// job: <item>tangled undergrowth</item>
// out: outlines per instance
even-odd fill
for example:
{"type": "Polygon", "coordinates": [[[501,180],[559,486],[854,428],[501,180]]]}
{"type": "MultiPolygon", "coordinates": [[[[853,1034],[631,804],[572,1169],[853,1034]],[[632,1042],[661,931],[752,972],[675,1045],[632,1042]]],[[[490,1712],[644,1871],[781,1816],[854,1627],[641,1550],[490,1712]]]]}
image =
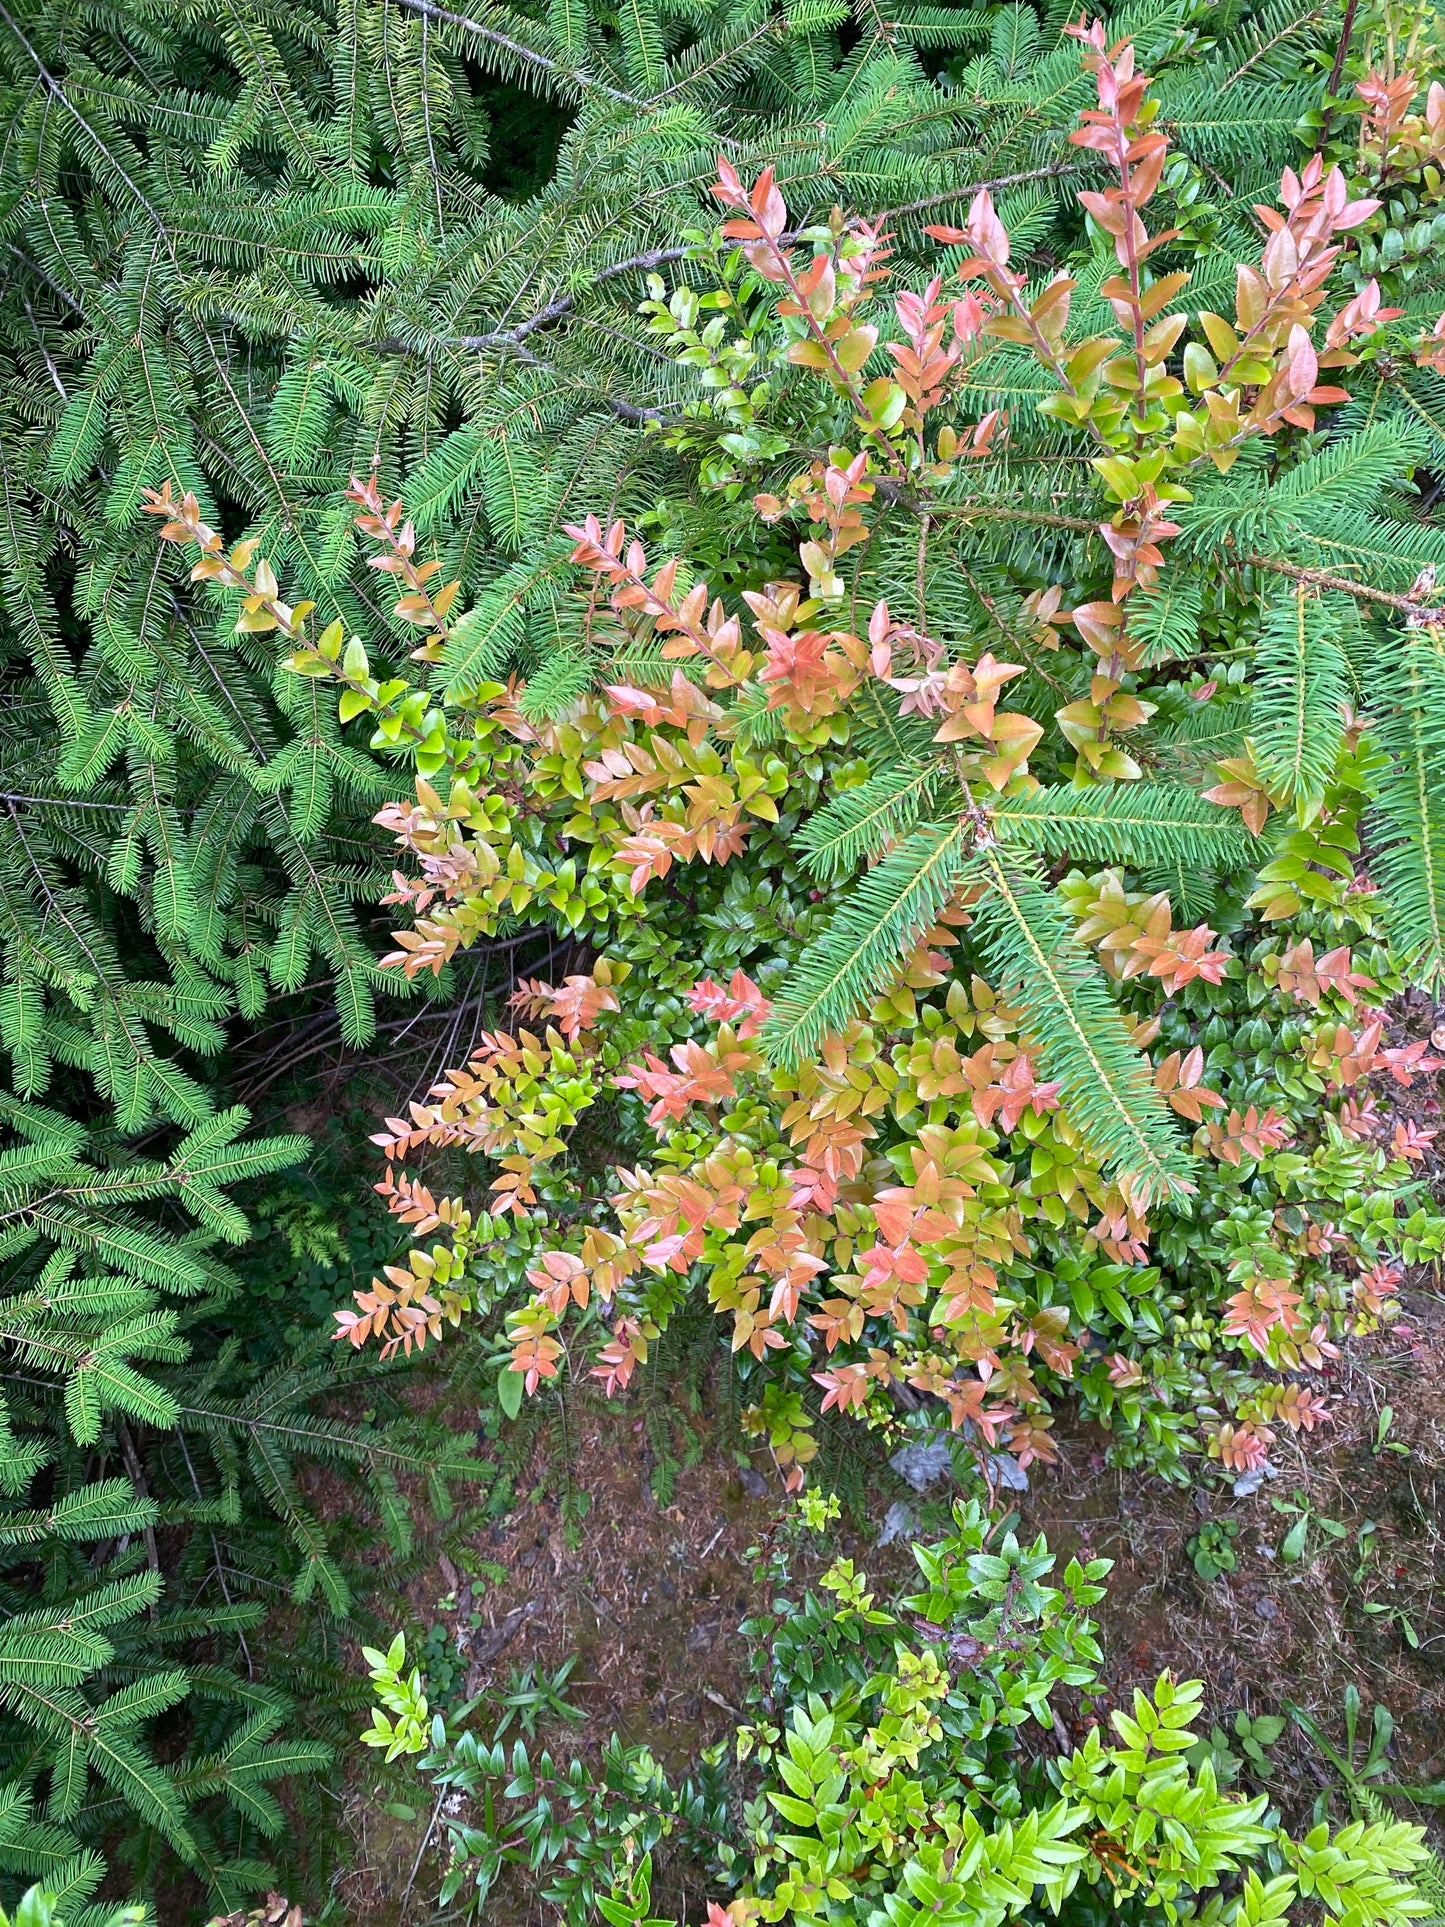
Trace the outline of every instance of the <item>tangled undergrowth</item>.
{"type": "MultiPolygon", "coordinates": [[[[1438,599],[1445,350],[1437,249],[1445,142],[1439,22],[1413,0],[1351,0],[1339,23],[1210,0],[1152,0],[1109,23],[1034,7],[765,10],[737,2],[513,12],[388,21],[366,111],[344,51],[307,100],[314,42],[249,23],[213,92],[172,86],[219,37],[187,15],[162,132],[132,147],[136,55],[158,43],[146,0],[0,47],[17,136],[25,363],[61,400],[6,404],[5,661],[24,662],[3,859],[5,1344],[25,1367],[0,1415],[9,1618],[0,1652],[0,1866],[42,1879],[21,1919],[109,1927],[107,1857],[173,1909],[234,1905],[271,1877],[259,1842],[314,1831],[284,1783],[317,1791],[361,1691],[338,1642],[369,1637],[431,1554],[418,1488],[445,1527],[451,1606],[509,1575],[486,1557],[550,1414],[636,1412],[660,1507],[701,1450],[686,1410],[720,1388],[742,1474],[788,1503],[761,1536],[740,1644],[754,1672],[733,1741],[676,1772],[636,1738],[552,1751],[538,1731],[577,1723],[569,1655],[486,1677],[519,1623],[372,1648],[375,1749],[424,1781],[431,1814],[401,1900],[405,1916],[430,1842],[448,1841],[442,1908],[608,1921],[938,1923],[1122,1914],[1262,1927],[1291,1913],[1393,1927],[1445,1910],[1438,1863],[1386,1802],[1440,1795],[1385,1778],[1391,1720],[1377,1709],[1366,1765],[1295,1711],[1337,1777],[1312,1813],[1275,1811],[1261,1780],[1287,1711],[1210,1705],[1177,1667],[1114,1711],[1090,1620],[1105,1563],[1084,1549],[1061,1582],[1000,1506],[1083,1438],[1121,1474],[1160,1473],[1189,1515],[1176,1548],[1200,1587],[1353,1535],[1359,1608],[1428,1667],[1431,1610],[1378,1577],[1382,1521],[1325,1518],[1303,1469],[1353,1411],[1353,1362],[1384,1342],[1445,1247],[1432,1181],[1445,1024],[1445,611],[1438,599]],[[412,1247],[361,1288],[386,1232],[276,1176],[305,1152],[296,1136],[251,1140],[231,1077],[253,1043],[258,1089],[282,1076],[301,1029],[255,1030],[273,990],[355,1048],[385,983],[427,998],[454,1067],[376,1134],[392,1231],[412,1247]],[[814,1567],[798,1546],[834,1526],[848,1451],[861,1466],[939,1464],[967,1488],[943,1544],[915,1546],[925,1590],[869,1590],[848,1550],[814,1567]],[[579,105],[533,216],[498,211],[467,35],[579,105]],[[366,921],[390,797],[399,929],[379,960],[366,921]],[[233,1187],[260,1186],[271,1254],[222,1268],[212,1248],[249,1235],[233,1187]],[[507,238],[548,227],[570,259],[555,280],[507,238]],[[1261,1550],[1230,1505],[1258,1495],[1289,1523],[1261,1550]],[[85,319],[123,256],[122,322],[85,319]],[[318,1300],[361,1266],[328,1348],[318,1300]],[[284,159],[260,126],[274,98],[295,138],[284,159]],[[614,231],[609,188],[638,175],[637,206],[614,231]],[[352,1529],[348,1474],[389,1548],[352,1529]],[[433,1406],[408,1368],[419,1352],[448,1386],[433,1406]],[[132,239],[139,206],[169,266],[132,239]]],[[[590,1498],[568,1475],[544,1542],[560,1574],[590,1498]]],[[[1370,1454],[1406,1453],[1383,1407],[1370,1454]]],[[[241,1921],[300,1924],[276,1895],[241,1921]]],[[[887,1538],[937,1526],[894,1505],[887,1538]]]]}

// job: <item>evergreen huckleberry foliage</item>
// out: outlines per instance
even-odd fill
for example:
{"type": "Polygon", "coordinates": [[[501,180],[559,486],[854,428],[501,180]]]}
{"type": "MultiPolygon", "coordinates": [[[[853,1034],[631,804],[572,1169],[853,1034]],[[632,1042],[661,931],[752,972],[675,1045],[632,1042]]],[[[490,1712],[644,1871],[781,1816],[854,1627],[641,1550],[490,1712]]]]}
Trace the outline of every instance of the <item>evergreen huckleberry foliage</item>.
{"type": "Polygon", "coordinates": [[[525,1390],[578,1365],[567,1334],[588,1333],[603,1389],[622,1389],[689,1289],[707,1290],[754,1396],[745,1416],[796,1487],[831,1408],[887,1428],[920,1395],[981,1444],[1048,1459],[1049,1400],[1066,1379],[1168,1462],[1203,1447],[1236,1472],[1259,1465],[1279,1423],[1308,1431],[1328,1415],[1316,1385],[1344,1333],[1379,1319],[1403,1264],[1439,1250],[1443,1226],[1404,1181],[1421,1142],[1380,1143],[1365,1084],[1432,1070],[1425,1042],[1387,1043],[1379,1007],[1392,983],[1439,981],[1440,613],[1428,602],[1435,531],[1403,507],[1428,444],[1409,401],[1438,358],[1438,339],[1350,280],[1349,240],[1382,206],[1318,152],[1283,172],[1221,305],[1188,307],[1178,228],[1152,226],[1172,147],[1134,45],[1094,21],[1062,36],[1088,85],[1069,144],[1095,159],[1075,264],[1030,275],[987,187],[958,226],[929,223],[938,258],[903,286],[887,221],[833,213],[799,225],[770,165],[747,182],[724,152],[711,190],[727,218],[690,252],[715,285],[653,286],[642,313],[667,350],[702,373],[705,398],[649,436],[694,463],[700,490],[640,518],[696,539],[658,564],[621,514],[567,522],[574,615],[526,683],[489,624],[376,477],[350,487],[375,570],[396,577],[420,672],[387,673],[359,635],[286,602],[253,537],[227,549],[191,493],[149,492],[165,541],[201,549],[192,575],[241,597],[241,626],[285,635],[290,668],[415,761],[417,797],[380,813],[408,861],[391,898],[415,913],[387,961],[412,977],[538,912],[582,937],[598,961],[560,986],[522,984],[516,1033],[500,1030],[377,1139],[391,1163],[380,1191],[422,1242],[341,1314],[338,1335],[409,1353],[470,1313],[501,1308],[525,1390]],[[485,1213],[394,1168],[425,1145],[484,1151],[495,1167],[485,1213]],[[585,1110],[616,1105],[633,1160],[598,1174],[568,1149],[585,1110]],[[1277,1015],[1281,1049],[1247,1059],[1216,1049],[1237,1003],[1277,1015]],[[1345,381],[1393,382],[1400,398],[1362,421],[1345,381]]]}

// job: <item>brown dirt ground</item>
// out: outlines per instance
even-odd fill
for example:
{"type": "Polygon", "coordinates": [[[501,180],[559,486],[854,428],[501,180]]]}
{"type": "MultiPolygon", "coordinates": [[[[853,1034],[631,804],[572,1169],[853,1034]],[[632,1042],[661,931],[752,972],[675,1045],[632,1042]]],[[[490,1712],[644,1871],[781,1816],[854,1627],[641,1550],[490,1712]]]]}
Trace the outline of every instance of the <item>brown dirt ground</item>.
{"type": "MultiPolygon", "coordinates": [[[[577,1728],[548,1728],[543,1738],[560,1752],[594,1756],[613,1732],[629,1743],[646,1742],[667,1767],[683,1771],[702,1749],[731,1733],[742,1701],[743,1652],[736,1628],[759,1601],[747,1552],[766,1528],[780,1494],[755,1473],[745,1473],[719,1439],[708,1435],[699,1464],[679,1470],[671,1504],[660,1507],[651,1488],[652,1453],[633,1427],[599,1411],[574,1431],[572,1482],[592,1500],[582,1525],[564,1531],[555,1492],[521,1507],[477,1542],[478,1558],[506,1567],[507,1579],[474,1597],[465,1575],[452,1566],[410,1589],[409,1604],[421,1624],[439,1618],[461,1632],[457,1644],[468,1663],[466,1691],[507,1683],[511,1668],[533,1662],[552,1671],[574,1653],[580,1659],[567,1694],[588,1716],[577,1728]],[[439,1615],[435,1601],[452,1593],[456,1610],[439,1615]]],[[[422,1826],[400,1823],[381,1809],[363,1761],[345,1808],[358,1853],[338,1892],[357,1920],[396,1927],[398,1899],[416,1860],[422,1826]]],[[[425,1893],[436,1888],[424,1869],[416,1884],[416,1920],[426,1919],[425,1893]]],[[[545,1438],[533,1463],[537,1483],[547,1480],[552,1466],[545,1438]]],[[[495,1915],[521,1927],[517,1915],[495,1915]]]]}
{"type": "MultiPolygon", "coordinates": [[[[1292,1701],[1338,1736],[1344,1686],[1353,1679],[1365,1701],[1384,1700],[1397,1719],[1395,1769],[1400,1780],[1427,1781],[1445,1772],[1445,1563],[1445,1300],[1419,1292],[1406,1295],[1407,1317],[1390,1337],[1353,1351],[1332,1376],[1332,1427],[1300,1441],[1285,1435],[1271,1451],[1279,1476],[1253,1497],[1235,1500],[1225,1487],[1189,1490],[1103,1467],[1103,1439],[1079,1430],[1068,1440],[1059,1470],[1037,1481],[1021,1508],[1026,1527],[1044,1530],[1059,1557],[1086,1551],[1115,1560],[1101,1616],[1108,1683],[1120,1695],[1167,1669],[1205,1681],[1211,1713],[1280,1711],[1292,1701]],[[1199,1577],[1186,1546],[1206,1517],[1237,1523],[1237,1569],[1208,1582],[1199,1577]],[[1316,1521],[1331,1521],[1341,1532],[1311,1523],[1300,1559],[1281,1558],[1281,1544],[1298,1513],[1280,1513],[1273,1501],[1295,1506],[1302,1497],[1316,1521]],[[1376,1450],[1380,1412],[1393,1411],[1385,1449],[1376,1450]],[[1399,1618],[1408,1620],[1419,1647],[1410,1645],[1399,1618]]],[[[1289,1805],[1308,1804],[1325,1780],[1312,1748],[1292,1725],[1276,1751],[1272,1790],[1289,1805]]]]}

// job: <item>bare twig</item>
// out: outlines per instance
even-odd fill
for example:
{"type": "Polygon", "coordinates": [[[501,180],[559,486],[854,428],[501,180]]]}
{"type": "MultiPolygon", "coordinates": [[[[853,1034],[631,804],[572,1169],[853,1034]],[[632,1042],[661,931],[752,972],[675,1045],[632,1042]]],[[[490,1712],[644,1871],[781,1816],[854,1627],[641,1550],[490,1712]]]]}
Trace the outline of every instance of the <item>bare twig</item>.
{"type": "Polygon", "coordinates": [[[1333,101],[1339,89],[1357,12],[1357,0],[1346,0],[1340,36],[1330,74],[1327,82],[1320,129],[1316,143],[1316,152],[1322,152],[1328,138],[1333,114],[1333,101]]]}
{"type": "MultiPolygon", "coordinates": [[[[138,1498],[147,1499],[152,1496],[127,1422],[122,1418],[118,1422],[117,1432],[121,1453],[131,1485],[138,1498]]],[[[155,1532],[152,1525],[147,1524],[142,1531],[147,1554],[147,1563],[151,1572],[159,1574],[160,1568],[155,1532]]],[[[148,1612],[153,1619],[156,1615],[156,1603],[153,1599],[148,1612]]]]}
{"type": "Polygon", "coordinates": [[[1406,595],[1375,588],[1325,570],[1312,569],[1256,553],[1248,553],[1241,558],[1249,565],[1285,576],[1294,581],[1350,595],[1356,599],[1391,608],[1418,621],[1427,613],[1420,604],[1406,595]]]}
{"type": "Polygon", "coordinates": [[[399,1902],[399,1919],[404,1922],[407,1916],[411,1896],[423,1859],[432,1839],[445,1797],[445,1787],[438,1792],[427,1827],[418,1850],[399,1902]]]}

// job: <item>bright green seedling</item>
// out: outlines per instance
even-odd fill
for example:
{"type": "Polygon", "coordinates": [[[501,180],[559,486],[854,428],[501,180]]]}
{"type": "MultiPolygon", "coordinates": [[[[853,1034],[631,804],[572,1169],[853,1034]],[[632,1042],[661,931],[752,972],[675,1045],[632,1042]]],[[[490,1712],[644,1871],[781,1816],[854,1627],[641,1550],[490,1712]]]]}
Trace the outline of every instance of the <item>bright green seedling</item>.
{"type": "Polygon", "coordinates": [[[1239,1524],[1232,1520],[1211,1520],[1204,1523],[1198,1532],[1185,1543],[1198,1576],[1210,1583],[1238,1567],[1238,1556],[1235,1545],[1239,1530],[1239,1524]]]}
{"type": "Polygon", "coordinates": [[[1313,1513],[1302,1490],[1295,1489],[1291,1501],[1272,1497],[1271,1506],[1283,1515],[1294,1515],[1294,1521],[1285,1534],[1278,1549],[1280,1558],[1291,1563],[1300,1562],[1305,1556],[1311,1524],[1329,1538],[1338,1541],[1349,1537],[1349,1528],[1339,1521],[1313,1513]]]}
{"type": "Polygon", "coordinates": [[[515,1722],[530,1740],[535,1738],[538,1727],[544,1720],[555,1719],[574,1724],[581,1723],[586,1714],[566,1696],[566,1686],[578,1662],[574,1654],[550,1675],[539,1667],[529,1664],[523,1668],[513,1668],[507,1690],[487,1696],[503,1711],[496,1729],[496,1737],[501,1738],[515,1722]]]}
{"type": "Polygon", "coordinates": [[[1378,1811],[1378,1796],[1407,1799],[1418,1804],[1445,1807],[1445,1779],[1414,1787],[1388,1778],[1390,1748],[1395,1732],[1393,1716],[1383,1702],[1373,1705],[1367,1739],[1360,1733],[1361,1699],[1356,1685],[1347,1685],[1343,1698],[1344,1748],[1338,1751],[1315,1719],[1292,1702],[1285,1702],[1286,1710],[1334,1769],[1357,1814],[1378,1811]]]}
{"type": "Polygon", "coordinates": [[[1388,1437],[1395,1417],[1394,1409],[1388,1403],[1380,1408],[1377,1420],[1375,1440],[1372,1449],[1377,1457],[1383,1450],[1402,1456],[1410,1456],[1410,1447],[1402,1442],[1388,1437]]]}
{"type": "Polygon", "coordinates": [[[1362,1609],[1367,1616],[1378,1621],[1396,1626],[1408,1646],[1413,1650],[1419,1650],[1421,1642],[1417,1630],[1403,1608],[1386,1601],[1371,1600],[1363,1602],[1362,1609]]]}
{"type": "Polygon", "coordinates": [[[364,1744],[383,1750],[387,1763],[401,1756],[422,1753],[433,1740],[433,1727],[445,1727],[440,1715],[431,1720],[420,1671],[414,1667],[409,1675],[403,1672],[406,1655],[405,1635],[398,1631],[385,1654],[368,1647],[362,1649],[382,1706],[372,1708],[371,1725],[360,1735],[364,1744]]]}

